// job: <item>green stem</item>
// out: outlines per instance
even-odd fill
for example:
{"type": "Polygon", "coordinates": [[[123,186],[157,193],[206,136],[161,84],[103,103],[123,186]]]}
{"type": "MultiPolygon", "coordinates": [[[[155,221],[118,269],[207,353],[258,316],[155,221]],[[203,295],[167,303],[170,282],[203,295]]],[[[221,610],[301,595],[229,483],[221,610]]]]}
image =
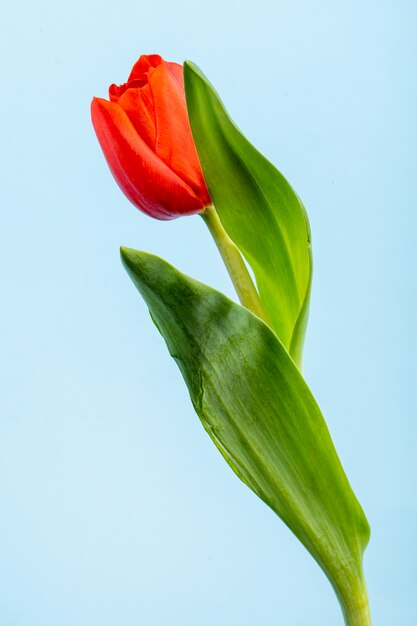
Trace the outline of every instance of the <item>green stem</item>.
{"type": "Polygon", "coordinates": [[[268,324],[268,320],[264,309],[256,289],[240,252],[226,232],[214,207],[210,206],[200,213],[211,233],[227,269],[241,303],[244,306],[268,324]]]}
{"type": "Polygon", "coordinates": [[[372,626],[370,611],[368,602],[362,606],[358,607],[353,607],[345,609],[344,613],[346,626],[372,626]]]}
{"type": "Polygon", "coordinates": [[[350,576],[345,572],[338,584],[336,589],[344,616],[346,626],[372,626],[367,589],[363,574],[362,567],[358,570],[355,575],[350,576]]]}

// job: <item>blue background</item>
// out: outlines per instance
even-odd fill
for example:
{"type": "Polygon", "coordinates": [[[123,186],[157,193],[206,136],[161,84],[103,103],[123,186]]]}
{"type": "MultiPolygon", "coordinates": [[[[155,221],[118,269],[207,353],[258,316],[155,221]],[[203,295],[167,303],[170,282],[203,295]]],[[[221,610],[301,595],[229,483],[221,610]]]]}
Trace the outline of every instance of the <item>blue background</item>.
{"type": "Polygon", "coordinates": [[[318,566],[277,517],[234,476],[206,435],[192,409],[181,377],[119,260],[119,244],[153,251],[189,273],[233,296],[231,285],[202,220],[195,217],[160,223],[137,212],[120,193],[105,164],[89,121],[90,97],[105,94],[110,82],[123,82],[140,53],[158,52],[169,60],[197,62],[217,88],[238,126],[288,177],[308,208],[313,234],[315,273],[304,372],[323,410],[348,475],[372,525],[372,537],[364,560],[375,625],[416,625],[416,337],[416,47],[417,9],[413,0],[231,2],[162,2],[77,0],[67,4],[36,0],[9,4],[2,17],[0,42],[2,63],[1,135],[1,255],[0,574],[0,623],[4,626],[109,626],[342,625],[342,618],[332,590],[318,566]]]}

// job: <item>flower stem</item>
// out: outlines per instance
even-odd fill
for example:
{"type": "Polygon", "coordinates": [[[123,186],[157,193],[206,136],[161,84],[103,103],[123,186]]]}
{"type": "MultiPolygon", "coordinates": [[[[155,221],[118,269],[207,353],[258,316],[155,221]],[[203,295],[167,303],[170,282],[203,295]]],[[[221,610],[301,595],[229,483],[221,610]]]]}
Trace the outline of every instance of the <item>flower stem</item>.
{"type": "Polygon", "coordinates": [[[227,269],[240,301],[242,305],[251,311],[266,323],[268,324],[268,319],[255,286],[240,252],[225,230],[214,206],[208,207],[200,214],[205,222],[215,242],[227,269]]]}
{"type": "Polygon", "coordinates": [[[344,617],[346,626],[372,626],[367,589],[361,564],[359,571],[351,570],[352,577],[346,570],[342,576],[337,582],[335,589],[340,602],[344,617]]]}
{"type": "Polygon", "coordinates": [[[366,604],[360,607],[355,607],[345,610],[344,614],[346,626],[372,626],[371,617],[368,602],[366,604]]]}

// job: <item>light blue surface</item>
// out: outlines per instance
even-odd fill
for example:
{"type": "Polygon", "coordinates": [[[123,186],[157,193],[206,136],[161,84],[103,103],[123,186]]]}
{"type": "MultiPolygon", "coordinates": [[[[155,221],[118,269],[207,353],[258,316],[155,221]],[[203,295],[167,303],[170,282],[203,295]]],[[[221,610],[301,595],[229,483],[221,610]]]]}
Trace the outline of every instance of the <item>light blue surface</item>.
{"type": "Polygon", "coordinates": [[[202,221],[197,216],[163,224],[138,213],[120,193],[105,164],[88,118],[91,96],[104,95],[110,82],[123,82],[140,53],[158,52],[170,60],[193,59],[213,81],[238,125],[290,180],[308,208],[313,234],[315,272],[305,360],[306,376],[323,410],[347,472],[372,526],[372,536],[365,562],[375,626],[415,626],[416,552],[416,252],[416,5],[412,0],[233,2],[159,2],[157,8],[139,1],[58,3],[46,0],[9,4],[2,17],[0,42],[2,63],[1,260],[0,567],[0,622],[1,626],[342,626],[342,619],[332,590],[317,565],[274,514],[233,475],[210,441],[193,412],[181,377],[118,258],[119,244],[155,252],[188,273],[232,295],[228,278],[202,221]]]}

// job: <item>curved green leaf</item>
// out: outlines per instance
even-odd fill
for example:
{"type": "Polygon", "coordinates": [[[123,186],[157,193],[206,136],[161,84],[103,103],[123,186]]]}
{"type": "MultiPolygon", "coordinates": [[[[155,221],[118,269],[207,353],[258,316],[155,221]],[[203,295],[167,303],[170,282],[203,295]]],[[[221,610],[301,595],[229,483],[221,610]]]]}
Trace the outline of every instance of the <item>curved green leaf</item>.
{"type": "Polygon", "coordinates": [[[258,152],[233,123],[214,89],[198,67],[187,61],[184,65],[184,73],[187,104],[191,127],[202,169],[214,204],[226,231],[245,257],[255,275],[260,297],[267,313],[271,326],[297,364],[301,364],[303,343],[307,321],[312,270],[310,235],[307,215],[300,199],[281,173],[264,157],[258,152]]]}
{"type": "Polygon", "coordinates": [[[323,417],[307,385],[286,350],[271,329],[248,310],[233,302],[220,293],[182,274],[164,261],[149,254],[122,247],[122,259],[130,276],[146,302],[152,317],[165,340],[170,353],[177,363],[188,387],[192,403],[206,430],[235,473],[279,515],[320,564],[334,586],[343,606],[353,602],[366,603],[366,598],[361,565],[363,552],[369,537],[368,523],[342,468],[323,417]]]}

